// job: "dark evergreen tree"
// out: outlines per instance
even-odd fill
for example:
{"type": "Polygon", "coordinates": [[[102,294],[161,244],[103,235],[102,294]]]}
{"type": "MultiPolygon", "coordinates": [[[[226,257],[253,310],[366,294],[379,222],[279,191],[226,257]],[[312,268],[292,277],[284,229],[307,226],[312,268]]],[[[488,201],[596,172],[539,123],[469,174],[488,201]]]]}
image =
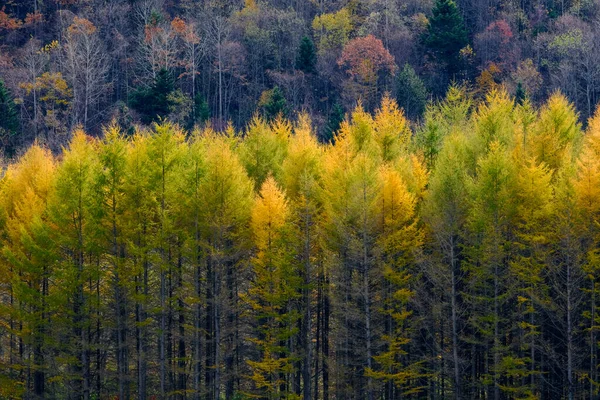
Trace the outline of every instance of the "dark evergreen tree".
{"type": "Polygon", "coordinates": [[[522,105],[523,103],[527,98],[527,93],[521,82],[518,82],[517,85],[515,92],[515,104],[522,105]]]}
{"type": "Polygon", "coordinates": [[[296,69],[300,70],[306,73],[311,73],[315,72],[315,68],[317,60],[316,50],[314,45],[312,41],[308,36],[304,36],[301,41],[299,49],[298,56],[296,62],[296,69]]]}
{"type": "Polygon", "coordinates": [[[130,110],[124,101],[120,101],[115,104],[115,109],[113,112],[112,117],[113,121],[117,124],[121,132],[128,136],[134,135],[135,129],[133,122],[133,118],[130,110]]]}
{"type": "Polygon", "coordinates": [[[334,137],[345,117],[344,109],[342,107],[339,103],[335,103],[329,113],[328,120],[321,137],[321,142],[327,143],[335,139],[334,137]]]}
{"type": "Polygon", "coordinates": [[[428,92],[424,83],[409,64],[405,64],[404,68],[398,73],[396,83],[396,96],[399,106],[403,108],[408,118],[413,119],[420,118],[424,112],[428,97],[428,92]]]}
{"type": "Polygon", "coordinates": [[[199,92],[194,99],[194,122],[199,123],[204,123],[210,119],[210,108],[208,103],[204,97],[199,92]]]}
{"type": "Polygon", "coordinates": [[[8,90],[5,85],[3,80],[0,79],[0,143],[7,154],[12,155],[16,149],[17,144],[17,140],[16,136],[18,131],[19,125],[18,116],[14,102],[8,90]]]}
{"type": "Polygon", "coordinates": [[[153,83],[149,88],[141,88],[133,92],[129,100],[131,107],[140,113],[142,122],[148,124],[156,121],[167,116],[170,111],[171,101],[169,96],[174,90],[174,81],[169,72],[162,68],[158,73],[156,78],[153,83]]]}
{"type": "Polygon", "coordinates": [[[285,117],[287,114],[287,102],[281,90],[277,85],[273,89],[263,92],[260,99],[259,104],[263,112],[263,114],[267,120],[271,120],[280,115],[285,117]]]}
{"type": "Polygon", "coordinates": [[[463,19],[457,7],[456,3],[452,0],[436,0],[429,23],[428,28],[424,35],[423,40],[424,44],[436,62],[440,64],[448,73],[451,77],[457,73],[462,69],[460,64],[460,52],[468,43],[467,32],[465,28],[463,19]]]}

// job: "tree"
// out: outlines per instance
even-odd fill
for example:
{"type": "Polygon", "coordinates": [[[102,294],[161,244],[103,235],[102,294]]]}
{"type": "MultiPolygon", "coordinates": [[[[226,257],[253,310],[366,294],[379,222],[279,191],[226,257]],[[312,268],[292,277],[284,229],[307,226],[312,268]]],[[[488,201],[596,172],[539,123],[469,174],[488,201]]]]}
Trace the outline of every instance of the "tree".
{"type": "Polygon", "coordinates": [[[304,36],[301,41],[299,47],[298,54],[296,62],[296,69],[300,70],[306,73],[314,73],[317,61],[317,57],[316,50],[312,41],[308,36],[304,36]]]}
{"type": "Polygon", "coordinates": [[[126,246],[125,225],[125,201],[126,157],[127,145],[117,124],[115,123],[106,128],[105,137],[98,150],[99,165],[100,169],[97,179],[98,190],[101,194],[97,207],[101,210],[98,223],[105,239],[104,246],[110,248],[109,252],[113,278],[112,283],[115,327],[114,334],[116,338],[115,355],[117,366],[118,394],[120,398],[127,399],[130,395],[130,385],[132,378],[129,371],[130,363],[130,350],[128,337],[132,329],[129,318],[134,290],[130,281],[134,272],[130,267],[123,253],[126,246]]]}
{"type": "Polygon", "coordinates": [[[411,386],[420,375],[419,361],[411,361],[408,351],[411,340],[411,317],[413,313],[410,309],[410,303],[414,296],[413,275],[414,257],[423,240],[422,232],[417,228],[415,209],[416,203],[415,198],[408,190],[398,172],[384,165],[380,172],[381,187],[377,202],[380,221],[378,243],[382,273],[388,284],[382,311],[386,319],[386,328],[382,338],[385,343],[385,350],[373,357],[380,366],[367,370],[365,374],[392,384],[386,388],[386,395],[392,398],[418,393],[421,389],[411,386]]]}
{"type": "Polygon", "coordinates": [[[373,255],[376,237],[375,228],[376,224],[375,203],[377,188],[378,146],[374,139],[371,117],[358,106],[352,115],[352,120],[344,123],[335,144],[325,156],[323,183],[324,228],[326,232],[328,250],[335,255],[333,267],[338,285],[332,296],[341,306],[334,315],[341,330],[334,343],[337,356],[336,370],[340,375],[353,376],[345,385],[338,378],[335,391],[337,397],[359,392],[362,398],[373,399],[375,395],[374,379],[364,372],[372,369],[377,325],[375,324],[376,310],[374,287],[378,281],[375,277],[376,265],[373,255]]]}
{"type": "Polygon", "coordinates": [[[92,396],[92,327],[96,325],[94,319],[99,317],[99,310],[95,309],[96,302],[92,300],[103,279],[104,272],[96,262],[98,246],[98,230],[94,216],[96,201],[95,181],[98,170],[98,159],[93,146],[82,130],[77,130],[74,135],[69,147],[65,152],[64,159],[57,171],[57,181],[55,194],[49,203],[51,220],[55,225],[55,232],[63,261],[60,265],[57,273],[62,282],[63,294],[61,307],[65,310],[69,310],[72,319],[67,320],[62,328],[69,337],[62,350],[63,356],[68,357],[74,361],[68,366],[71,375],[70,390],[73,396],[88,399],[92,396]]]}
{"type": "Polygon", "coordinates": [[[126,149],[123,189],[123,201],[124,214],[123,219],[124,227],[123,231],[131,264],[133,285],[132,292],[134,313],[136,372],[136,391],[139,397],[145,397],[149,391],[149,386],[152,382],[149,376],[152,372],[150,366],[152,351],[150,333],[153,326],[150,313],[154,296],[151,292],[151,278],[155,275],[151,270],[151,262],[152,236],[155,232],[153,221],[156,220],[157,209],[156,198],[148,194],[154,189],[150,186],[150,174],[155,167],[149,156],[147,137],[137,132],[132,138],[126,149]]]}
{"type": "MultiPolygon", "coordinates": [[[[302,398],[307,400],[318,395],[320,388],[319,372],[322,376],[322,388],[325,398],[329,389],[328,331],[329,317],[328,275],[323,265],[323,253],[320,247],[321,232],[318,224],[322,205],[318,198],[322,172],[322,152],[314,135],[309,117],[305,114],[301,114],[289,143],[288,154],[283,163],[283,181],[290,204],[291,237],[297,257],[298,274],[301,279],[301,297],[296,309],[301,316],[297,339],[299,350],[296,365],[297,372],[302,374],[302,398]],[[314,392],[311,384],[314,378],[314,392]]],[[[296,376],[297,387],[300,379],[296,376]]],[[[298,386],[296,392],[300,391],[298,386]]]]}
{"type": "Polygon", "coordinates": [[[0,140],[2,144],[2,147],[7,154],[10,155],[14,154],[17,146],[17,140],[16,136],[19,128],[19,123],[18,116],[14,101],[5,85],[4,81],[0,79],[0,140]]]}
{"type": "Polygon", "coordinates": [[[2,383],[0,394],[8,397],[21,396],[26,393],[32,393],[36,396],[43,396],[52,391],[47,379],[57,373],[50,368],[51,362],[48,356],[55,350],[51,320],[52,316],[58,311],[52,304],[57,299],[56,295],[50,292],[50,280],[53,275],[53,265],[56,258],[55,249],[51,239],[52,233],[47,224],[49,218],[47,205],[54,192],[56,163],[49,151],[36,145],[28,150],[19,161],[8,168],[1,187],[2,201],[0,205],[2,225],[2,262],[0,266],[3,297],[11,300],[0,304],[2,329],[2,337],[7,331],[8,337],[4,348],[11,362],[6,364],[6,369],[0,375],[2,383]],[[28,370],[32,372],[31,382],[26,382],[22,370],[28,370]],[[25,351],[33,356],[25,356],[25,351]]]}
{"type": "Polygon", "coordinates": [[[556,91],[548,100],[546,104],[542,109],[538,120],[537,127],[530,136],[531,147],[537,161],[545,163],[548,167],[554,170],[558,170],[573,149],[573,145],[580,140],[581,132],[577,114],[572,104],[568,102],[565,96],[556,91]]]}
{"type": "Polygon", "coordinates": [[[205,287],[203,284],[206,277],[204,273],[206,259],[202,239],[202,185],[207,174],[205,157],[206,143],[201,137],[195,136],[186,153],[182,162],[183,163],[181,185],[180,189],[184,196],[183,206],[180,210],[181,214],[179,218],[184,221],[183,226],[187,228],[187,235],[185,239],[185,255],[189,258],[192,270],[193,292],[189,297],[193,306],[192,327],[191,360],[192,380],[191,384],[195,400],[200,398],[203,364],[202,339],[205,295],[203,291],[205,287]]]}
{"type": "Polygon", "coordinates": [[[98,121],[103,112],[100,107],[107,90],[106,80],[109,68],[106,58],[106,53],[103,49],[103,44],[98,36],[96,26],[86,19],[75,16],[71,25],[66,29],[66,42],[62,48],[65,56],[64,65],[67,79],[73,92],[72,119],[72,126],[82,123],[84,130],[90,128],[90,122],[98,121]]]}
{"type": "Polygon", "coordinates": [[[206,163],[207,175],[203,182],[201,192],[205,194],[201,197],[202,245],[206,253],[206,294],[207,314],[205,330],[206,334],[206,376],[205,387],[211,399],[219,399],[224,384],[226,398],[232,398],[242,373],[239,366],[241,348],[240,337],[241,311],[239,298],[240,288],[247,279],[240,262],[248,250],[247,235],[245,231],[249,221],[253,192],[253,183],[248,177],[242,165],[231,149],[227,138],[214,136],[208,144],[206,151],[206,163]]]}
{"type": "Polygon", "coordinates": [[[403,109],[407,116],[411,119],[418,119],[423,115],[429,95],[424,83],[409,64],[405,64],[402,70],[397,74],[396,81],[395,92],[398,103],[403,109]]]}
{"type": "Polygon", "coordinates": [[[196,85],[197,77],[199,74],[199,64],[202,54],[201,41],[196,24],[193,22],[187,22],[176,16],[171,22],[171,27],[183,46],[183,50],[180,55],[181,59],[180,63],[183,68],[183,71],[178,78],[187,77],[191,80],[190,84],[191,98],[195,100],[198,95],[196,85]]]}
{"type": "Polygon", "coordinates": [[[493,63],[503,70],[513,70],[519,60],[518,50],[515,45],[514,36],[512,29],[506,19],[499,19],[492,22],[486,27],[484,31],[476,35],[475,40],[475,48],[477,55],[481,58],[483,67],[493,63]]]}
{"type": "Polygon", "coordinates": [[[335,138],[336,134],[345,118],[345,114],[344,110],[340,104],[336,102],[331,109],[329,115],[327,123],[324,129],[323,135],[321,140],[326,143],[331,142],[335,138]]]}
{"type": "MultiPolygon", "coordinates": [[[[555,202],[549,238],[550,253],[552,257],[548,267],[549,296],[551,300],[547,307],[554,311],[550,314],[553,324],[557,325],[555,342],[556,346],[550,350],[550,355],[556,357],[554,370],[558,371],[564,381],[563,385],[556,393],[564,393],[567,398],[572,399],[576,398],[579,387],[577,383],[581,369],[582,358],[578,356],[581,352],[579,336],[580,332],[584,294],[580,289],[584,284],[585,273],[583,268],[585,249],[578,238],[582,222],[576,198],[574,169],[572,164],[566,164],[555,176],[555,202]]],[[[552,334],[551,330],[544,335],[552,334]]]]}
{"type": "Polygon", "coordinates": [[[526,91],[521,82],[519,81],[516,88],[514,97],[515,99],[515,105],[523,105],[523,103],[528,96],[526,91]]]}
{"type": "Polygon", "coordinates": [[[506,344],[501,333],[505,331],[506,323],[504,308],[507,301],[508,285],[504,278],[508,270],[508,255],[511,251],[511,241],[515,215],[515,172],[506,147],[497,141],[492,141],[486,154],[479,159],[477,167],[477,175],[470,189],[472,205],[469,217],[469,225],[474,234],[474,239],[469,248],[469,260],[468,269],[470,309],[470,323],[474,332],[472,339],[479,350],[475,350],[485,361],[486,367],[477,372],[489,397],[500,398],[500,389],[506,386],[506,382],[519,377],[512,369],[512,355],[506,353],[506,344]]]}
{"type": "Polygon", "coordinates": [[[331,53],[339,54],[340,51],[349,39],[349,36],[352,29],[351,14],[347,8],[343,8],[334,13],[322,14],[315,17],[312,23],[312,27],[317,39],[319,56],[324,56],[331,53]]]}
{"type": "Polygon", "coordinates": [[[599,238],[598,225],[600,208],[598,208],[600,195],[598,188],[600,177],[600,172],[598,140],[598,122],[600,114],[596,113],[589,122],[582,151],[577,161],[577,170],[574,185],[578,208],[580,209],[582,226],[580,233],[583,244],[583,251],[587,252],[584,263],[582,267],[585,274],[586,288],[583,290],[587,298],[584,304],[583,316],[586,321],[588,337],[589,357],[585,362],[589,367],[587,379],[589,383],[589,395],[594,396],[598,391],[597,345],[598,341],[597,336],[598,317],[597,312],[597,299],[598,291],[597,282],[599,275],[598,252],[596,246],[599,238]]]}
{"type": "Polygon", "coordinates": [[[256,320],[256,335],[252,340],[257,346],[260,352],[260,359],[248,362],[252,370],[251,378],[256,389],[256,395],[268,399],[291,398],[286,377],[293,374],[294,366],[293,359],[298,355],[290,353],[289,341],[296,333],[296,324],[301,314],[293,307],[293,303],[299,295],[299,289],[301,282],[294,260],[294,251],[290,240],[289,220],[290,214],[286,199],[273,178],[269,176],[263,184],[257,197],[252,211],[251,226],[257,251],[253,264],[253,276],[251,285],[245,297],[254,313],[256,320]]]}
{"type": "Polygon", "coordinates": [[[386,162],[392,162],[398,159],[399,156],[406,153],[411,139],[412,133],[402,110],[398,108],[398,104],[386,94],[382,99],[380,108],[376,112],[373,122],[374,134],[375,140],[379,146],[382,158],[386,162]]]}
{"type": "Polygon", "coordinates": [[[345,45],[341,55],[337,62],[340,67],[346,68],[350,79],[349,84],[347,88],[356,99],[360,99],[369,107],[373,103],[378,88],[378,84],[386,74],[392,75],[397,69],[394,58],[383,45],[382,41],[372,35],[364,37],[359,37],[351,40],[345,45]]]}
{"type": "Polygon", "coordinates": [[[540,347],[543,312],[548,303],[547,283],[544,278],[547,270],[546,259],[549,249],[549,228],[553,210],[553,189],[551,184],[552,172],[543,164],[538,164],[533,157],[527,157],[520,162],[516,179],[517,201],[516,216],[516,241],[517,253],[510,263],[510,273],[512,277],[510,287],[517,305],[515,312],[513,329],[516,339],[512,351],[513,355],[510,360],[512,364],[513,386],[504,384],[503,390],[516,396],[527,397],[535,396],[539,389],[536,383],[541,370],[539,348],[540,347]]]}
{"type": "Polygon", "coordinates": [[[205,98],[199,93],[195,96],[194,100],[193,121],[201,123],[206,123],[210,118],[210,110],[209,105],[205,98]]]}
{"type": "Polygon", "coordinates": [[[467,32],[464,26],[463,19],[454,0],[436,0],[428,26],[427,30],[422,39],[424,44],[427,48],[435,61],[442,66],[452,78],[461,71],[460,51],[468,44],[467,32]]]}
{"type": "MultiPolygon", "coordinates": [[[[461,293],[466,274],[463,264],[464,256],[463,251],[466,241],[466,226],[470,205],[463,200],[467,196],[468,168],[467,159],[469,150],[464,136],[457,132],[447,138],[437,160],[429,182],[429,189],[426,194],[423,206],[423,216],[432,237],[428,239],[433,250],[433,265],[427,272],[441,296],[439,307],[443,310],[449,310],[444,314],[450,316],[447,326],[449,330],[451,344],[449,349],[445,348],[446,343],[441,343],[435,354],[439,354],[444,359],[448,357],[451,363],[452,383],[451,394],[456,399],[460,399],[465,389],[463,385],[463,365],[461,332],[465,323],[462,310],[464,309],[461,293]],[[450,288],[446,287],[450,281],[450,288]]],[[[434,365],[433,371],[439,370],[442,366],[434,365]]],[[[440,325],[439,331],[444,332],[444,328],[440,325]]],[[[434,321],[437,326],[442,321],[434,321]]]]}
{"type": "MultiPolygon", "coordinates": [[[[147,149],[150,162],[148,174],[151,196],[156,199],[156,214],[153,226],[155,234],[151,243],[158,256],[154,263],[159,282],[159,301],[155,318],[158,326],[158,353],[160,392],[162,396],[171,391],[186,388],[178,388],[172,378],[168,380],[167,371],[173,368],[170,364],[173,357],[172,348],[169,342],[173,335],[172,330],[173,307],[171,304],[173,293],[177,288],[173,286],[180,283],[179,278],[182,272],[180,260],[182,243],[179,230],[173,219],[176,214],[176,207],[180,202],[177,180],[180,176],[180,164],[182,157],[184,136],[180,129],[168,122],[153,125],[154,133],[149,139],[147,149]]],[[[185,352],[177,356],[185,359],[185,352]]],[[[182,324],[186,321],[178,321],[182,324]]]]}
{"type": "Polygon", "coordinates": [[[165,69],[160,69],[153,83],[149,88],[139,88],[131,94],[129,101],[131,106],[141,114],[143,122],[147,124],[166,117],[170,112],[173,101],[170,96],[174,91],[174,82],[169,72],[165,69]]]}
{"type": "Polygon", "coordinates": [[[67,118],[72,106],[72,91],[64,77],[60,72],[54,73],[45,72],[35,78],[35,83],[24,83],[21,85],[27,95],[31,95],[34,99],[33,104],[34,107],[40,107],[34,111],[40,114],[43,118],[45,125],[46,140],[51,149],[58,150],[67,143],[68,135],[67,118]]]}
{"type": "Polygon", "coordinates": [[[278,116],[286,117],[288,111],[287,106],[287,102],[285,98],[281,89],[277,85],[273,89],[267,90],[262,93],[259,101],[258,106],[262,109],[264,117],[270,122],[278,116]]]}
{"type": "Polygon", "coordinates": [[[176,63],[176,46],[177,42],[175,39],[177,33],[174,28],[156,8],[152,8],[148,20],[145,21],[144,29],[140,46],[143,65],[150,75],[152,80],[157,80],[161,70],[165,70],[171,73],[176,63]]]}
{"type": "Polygon", "coordinates": [[[259,190],[266,179],[270,175],[277,179],[281,179],[282,168],[282,164],[287,154],[289,139],[291,133],[292,127],[289,122],[280,117],[271,124],[259,117],[256,117],[248,128],[244,142],[238,149],[239,150],[240,160],[244,166],[249,177],[254,181],[256,190],[259,190]]]}

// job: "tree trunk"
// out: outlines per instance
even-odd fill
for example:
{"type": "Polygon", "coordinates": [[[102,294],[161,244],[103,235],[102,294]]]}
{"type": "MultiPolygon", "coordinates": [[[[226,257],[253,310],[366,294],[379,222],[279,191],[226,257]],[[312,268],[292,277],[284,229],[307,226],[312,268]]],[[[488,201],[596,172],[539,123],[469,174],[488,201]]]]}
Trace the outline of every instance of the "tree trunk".
{"type": "Polygon", "coordinates": [[[461,396],[461,387],[459,366],[458,353],[458,331],[457,324],[458,326],[457,305],[457,281],[456,277],[457,271],[457,262],[455,252],[455,248],[454,237],[451,241],[450,257],[451,261],[451,297],[452,331],[453,357],[454,381],[454,398],[458,400],[461,396]]]}

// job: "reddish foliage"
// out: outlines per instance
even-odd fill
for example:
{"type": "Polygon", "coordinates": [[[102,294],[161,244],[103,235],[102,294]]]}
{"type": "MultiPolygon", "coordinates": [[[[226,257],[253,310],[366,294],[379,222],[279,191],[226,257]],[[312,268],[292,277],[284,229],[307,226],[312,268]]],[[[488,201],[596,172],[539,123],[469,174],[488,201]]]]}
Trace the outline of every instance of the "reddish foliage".
{"type": "Polygon", "coordinates": [[[10,17],[5,11],[5,7],[2,7],[2,9],[0,9],[0,29],[12,30],[16,30],[20,27],[22,23],[19,19],[10,17]]]}
{"type": "Polygon", "coordinates": [[[378,73],[382,71],[394,72],[396,68],[394,57],[390,53],[384,46],[381,40],[371,35],[367,35],[369,36],[356,38],[348,42],[344,48],[338,63],[339,67],[348,67],[348,72],[352,77],[359,76],[364,79],[370,75],[378,73]]]}
{"type": "Polygon", "coordinates": [[[498,34],[500,40],[503,44],[507,44],[511,40],[513,36],[512,30],[510,26],[506,20],[502,19],[492,22],[486,29],[486,31],[493,34],[498,34]]]}
{"type": "Polygon", "coordinates": [[[152,42],[153,38],[164,31],[162,28],[155,25],[146,25],[144,30],[145,38],[145,42],[148,43],[152,42]]]}
{"type": "Polygon", "coordinates": [[[186,32],[187,28],[185,21],[179,17],[175,17],[171,22],[171,26],[175,32],[179,35],[183,35],[186,32]]]}
{"type": "Polygon", "coordinates": [[[175,17],[171,22],[171,27],[175,33],[177,35],[183,38],[184,41],[191,44],[195,44],[199,43],[200,39],[199,38],[194,31],[194,25],[186,23],[183,19],[179,17],[175,17]]]}
{"type": "Polygon", "coordinates": [[[93,23],[86,19],[75,16],[72,25],[71,24],[67,30],[70,35],[81,35],[79,34],[89,35],[93,34],[97,29],[93,23]]]}
{"type": "Polygon", "coordinates": [[[43,14],[39,13],[40,12],[37,12],[33,13],[27,13],[25,20],[25,24],[27,25],[31,25],[43,22],[43,14]]]}
{"type": "Polygon", "coordinates": [[[482,67],[488,66],[493,62],[504,71],[509,71],[514,69],[519,60],[519,51],[518,44],[514,39],[514,35],[511,27],[505,19],[498,19],[488,25],[486,29],[480,33],[476,35],[474,43],[476,48],[476,53],[481,59],[482,63],[482,67]]]}

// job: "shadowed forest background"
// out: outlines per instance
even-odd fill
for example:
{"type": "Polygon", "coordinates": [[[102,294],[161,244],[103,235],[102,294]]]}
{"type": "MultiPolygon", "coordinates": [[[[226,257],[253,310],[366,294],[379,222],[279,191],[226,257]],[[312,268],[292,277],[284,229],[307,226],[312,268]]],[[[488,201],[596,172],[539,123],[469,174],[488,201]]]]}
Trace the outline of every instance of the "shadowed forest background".
{"type": "Polygon", "coordinates": [[[3,153],[0,186],[0,398],[13,399],[484,399],[593,399],[599,397],[600,209],[600,113],[597,109],[600,5],[594,1],[410,1],[378,0],[265,2],[133,1],[34,1],[7,1],[0,9],[0,137],[3,153]]]}
{"type": "Polygon", "coordinates": [[[353,109],[359,98],[367,111],[373,111],[386,91],[392,94],[412,122],[421,120],[427,101],[443,97],[451,81],[467,82],[480,97],[493,86],[504,84],[510,94],[527,95],[536,106],[558,88],[574,103],[584,121],[593,114],[600,89],[600,31],[598,25],[600,5],[594,0],[354,0],[327,1],[315,0],[214,1],[208,0],[6,0],[0,3],[0,134],[5,155],[12,156],[38,138],[55,152],[68,142],[71,131],[79,124],[91,135],[100,135],[102,125],[116,119],[125,132],[131,133],[135,126],[166,117],[187,129],[208,123],[220,130],[230,122],[238,129],[243,128],[257,111],[270,118],[280,112],[292,117],[301,109],[309,113],[322,141],[327,142],[347,112],[353,109]]]}

